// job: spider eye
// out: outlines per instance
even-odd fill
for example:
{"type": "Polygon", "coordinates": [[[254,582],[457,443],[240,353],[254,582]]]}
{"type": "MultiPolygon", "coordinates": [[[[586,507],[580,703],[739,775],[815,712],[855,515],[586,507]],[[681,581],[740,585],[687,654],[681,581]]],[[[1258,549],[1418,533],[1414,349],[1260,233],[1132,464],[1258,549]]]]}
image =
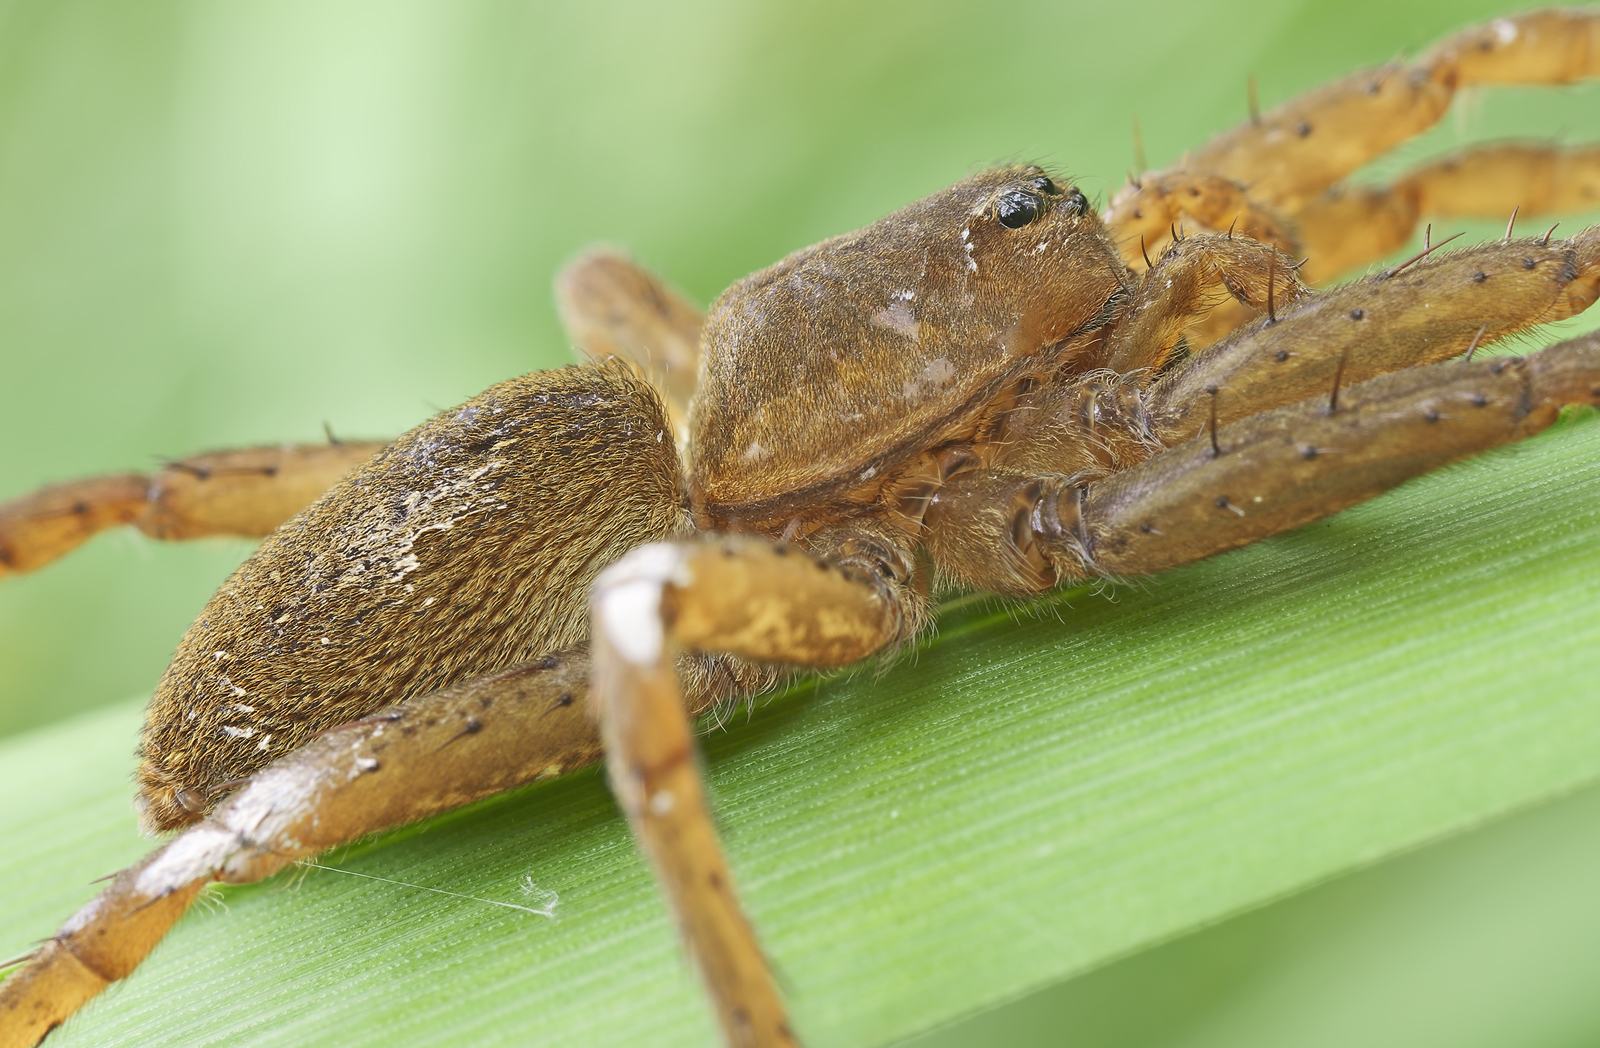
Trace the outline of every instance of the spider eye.
{"type": "Polygon", "coordinates": [[[1031,179],[1026,183],[1027,187],[1050,196],[1060,195],[1061,191],[1049,176],[1041,176],[1031,179]]]}
{"type": "Polygon", "coordinates": [[[1089,203],[1084,194],[1077,187],[1072,187],[1067,191],[1063,209],[1070,215],[1081,215],[1089,210],[1089,203]]]}
{"type": "Polygon", "coordinates": [[[1012,190],[1000,196],[996,204],[996,214],[1001,224],[1011,229],[1021,228],[1039,217],[1041,201],[1034,193],[1023,190],[1012,190]]]}

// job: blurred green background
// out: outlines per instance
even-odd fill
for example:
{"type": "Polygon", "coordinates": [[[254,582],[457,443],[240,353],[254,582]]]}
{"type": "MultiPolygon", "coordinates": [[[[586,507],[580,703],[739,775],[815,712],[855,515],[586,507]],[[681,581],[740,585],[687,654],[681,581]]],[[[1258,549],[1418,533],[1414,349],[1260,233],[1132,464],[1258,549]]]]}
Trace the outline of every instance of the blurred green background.
{"type": "MultiPolygon", "coordinates": [[[[549,298],[550,279],[564,259],[597,240],[624,245],[703,304],[733,279],[809,242],[861,224],[978,167],[1013,159],[1042,160],[1103,199],[1132,163],[1130,121],[1137,115],[1154,166],[1243,117],[1246,77],[1256,75],[1265,105],[1341,73],[1427,44],[1451,28],[1519,6],[1484,2],[1274,2],[763,4],[270,3],[62,2],[0,6],[0,498],[68,477],[136,468],[205,448],[277,441],[394,434],[501,378],[572,359],[549,298]]],[[[1595,880],[1551,871],[1596,869],[1593,850],[1571,853],[1600,828],[1595,800],[1579,798],[1149,952],[934,1036],[932,1044],[1578,1044],[1600,1039],[1600,1014],[1578,1007],[1563,978],[1600,965],[1596,936],[1595,880]],[[1494,891],[1548,907],[1553,919],[1495,904],[1494,891]]],[[[24,732],[148,692],[190,618],[250,545],[231,541],[166,546],[116,533],[42,573],[0,583],[0,735],[24,732]]],[[[1600,91],[1586,88],[1472,94],[1436,132],[1369,172],[1370,178],[1459,142],[1516,133],[1600,139],[1600,91]]],[[[1550,611],[1548,624],[1596,615],[1590,603],[1550,611]]],[[[1564,688],[1595,694],[1593,677],[1567,675],[1564,688]]]]}

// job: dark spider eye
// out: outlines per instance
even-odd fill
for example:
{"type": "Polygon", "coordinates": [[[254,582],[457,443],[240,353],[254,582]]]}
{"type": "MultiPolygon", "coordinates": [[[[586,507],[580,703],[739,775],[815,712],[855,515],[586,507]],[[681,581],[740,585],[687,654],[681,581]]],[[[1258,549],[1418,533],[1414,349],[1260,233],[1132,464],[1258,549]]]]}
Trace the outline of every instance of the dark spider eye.
{"type": "Polygon", "coordinates": [[[1084,194],[1075,187],[1071,187],[1066,194],[1066,199],[1062,206],[1066,213],[1070,215],[1079,215],[1089,211],[1088,201],[1084,194]]]}
{"type": "Polygon", "coordinates": [[[1035,220],[1039,215],[1041,202],[1035,194],[1022,190],[1013,190],[1001,195],[996,204],[996,213],[1002,225],[1012,229],[1020,228],[1035,220]]]}
{"type": "Polygon", "coordinates": [[[1060,195],[1061,191],[1049,176],[1039,176],[1025,183],[1027,187],[1050,196],[1060,195]]]}

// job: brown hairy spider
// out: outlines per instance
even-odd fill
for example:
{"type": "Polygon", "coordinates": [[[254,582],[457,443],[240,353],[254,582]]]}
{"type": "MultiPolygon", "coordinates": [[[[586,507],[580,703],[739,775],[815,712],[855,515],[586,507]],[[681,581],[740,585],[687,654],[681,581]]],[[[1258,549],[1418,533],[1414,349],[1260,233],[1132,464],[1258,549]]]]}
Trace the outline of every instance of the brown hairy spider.
{"type": "Polygon", "coordinates": [[[1420,215],[1575,209],[1590,202],[1587,170],[1554,146],[1488,146],[1412,172],[1387,188],[1341,188],[1343,176],[1439,119],[1457,88],[1470,83],[1561,83],[1600,74],[1600,10],[1527,13],[1453,36],[1414,62],[1359,73],[1265,113],[1192,153],[1184,167],[1133,179],[1098,216],[1082,193],[1037,167],[1006,167],[971,177],[864,228],[801,251],[729,288],[703,318],[658,280],[614,254],[589,255],[564,273],[558,291],[572,336],[596,363],[513,378],[387,444],[249,450],[198,456],[158,473],[65,483],[0,505],[0,571],[31,571],[111,524],[131,523],[157,538],[271,533],[191,626],[151,702],[142,736],[138,803],[147,829],[183,831],[110,884],[0,986],[0,1045],[33,1044],[112,981],[126,977],[210,881],[251,882],[336,845],[605,757],[613,789],[666,892],[731,1045],[796,1044],[766,961],[742,912],[703,795],[689,721],[704,711],[769,689],[794,667],[842,667],[908,642],[928,625],[931,593],[949,587],[1025,596],[1074,580],[1142,575],[1238,547],[1341,510],[1432,468],[1545,429],[1565,404],[1600,404],[1600,334],[1556,344],[1524,358],[1471,359],[1479,346],[1586,309],[1600,294],[1600,229],[1421,255],[1345,286],[1313,294],[1298,273],[1332,276],[1403,244],[1420,215]]]}

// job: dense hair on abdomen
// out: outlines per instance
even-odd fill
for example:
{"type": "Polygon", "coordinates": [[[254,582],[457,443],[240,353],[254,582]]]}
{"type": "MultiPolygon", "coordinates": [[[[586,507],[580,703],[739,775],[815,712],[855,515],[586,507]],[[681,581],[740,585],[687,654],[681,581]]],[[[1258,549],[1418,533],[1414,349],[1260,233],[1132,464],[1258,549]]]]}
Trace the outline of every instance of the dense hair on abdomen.
{"type": "Polygon", "coordinates": [[[184,638],[152,701],[142,737],[140,787],[147,827],[168,828],[196,817],[173,799],[179,787],[197,793],[250,772],[322,731],[387,705],[572,647],[587,638],[587,592],[596,573],[631,547],[682,530],[684,498],[678,460],[663,409],[653,389],[619,368],[569,367],[512,379],[418,427],[384,450],[276,532],[216,593],[184,638]]]}

